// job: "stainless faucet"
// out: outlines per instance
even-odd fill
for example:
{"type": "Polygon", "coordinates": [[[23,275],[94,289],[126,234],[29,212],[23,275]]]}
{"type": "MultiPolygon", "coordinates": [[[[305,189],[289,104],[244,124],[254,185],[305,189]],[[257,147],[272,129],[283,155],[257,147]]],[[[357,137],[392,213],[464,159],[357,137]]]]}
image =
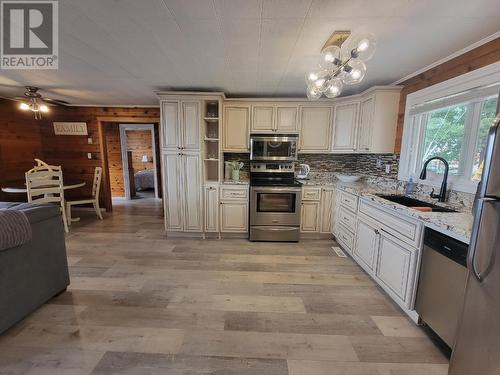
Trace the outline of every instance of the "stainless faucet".
{"type": "Polygon", "coordinates": [[[430,194],[431,198],[438,198],[438,202],[445,202],[446,198],[447,187],[447,183],[449,168],[449,163],[443,158],[438,156],[429,158],[424,164],[420,176],[421,181],[426,179],[427,169],[428,164],[433,160],[440,160],[445,165],[445,170],[439,194],[434,194],[434,187],[430,194]]]}

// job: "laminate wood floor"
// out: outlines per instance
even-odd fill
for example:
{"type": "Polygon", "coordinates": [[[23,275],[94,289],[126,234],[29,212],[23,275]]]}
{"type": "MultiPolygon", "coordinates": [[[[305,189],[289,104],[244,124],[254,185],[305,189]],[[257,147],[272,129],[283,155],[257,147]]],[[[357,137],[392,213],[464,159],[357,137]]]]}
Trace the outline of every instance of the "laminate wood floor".
{"type": "Polygon", "coordinates": [[[105,214],[105,221],[97,221],[91,212],[80,211],[83,220],[73,226],[66,240],[72,284],[67,291],[49,302],[0,337],[0,374],[153,374],[198,375],[205,374],[234,375],[443,375],[447,373],[448,359],[422,330],[410,321],[351,259],[338,257],[330,250],[333,242],[304,240],[299,243],[251,243],[245,240],[228,239],[222,240],[165,239],[159,200],[143,199],[133,202],[117,201],[112,214],[105,214]]]}

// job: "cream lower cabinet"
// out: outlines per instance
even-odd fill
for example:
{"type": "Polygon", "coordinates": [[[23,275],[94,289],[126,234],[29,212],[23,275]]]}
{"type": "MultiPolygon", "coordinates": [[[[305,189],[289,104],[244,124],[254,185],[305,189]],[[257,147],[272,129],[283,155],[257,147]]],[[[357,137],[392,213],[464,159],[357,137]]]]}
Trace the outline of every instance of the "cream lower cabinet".
{"type": "Polygon", "coordinates": [[[223,232],[244,233],[248,232],[249,205],[248,196],[248,186],[242,187],[237,185],[231,186],[220,186],[220,231],[223,232]]]}
{"type": "Polygon", "coordinates": [[[163,157],[164,195],[165,221],[166,231],[202,232],[202,201],[201,178],[201,161],[199,152],[191,152],[163,151],[163,157]]]}
{"type": "Polygon", "coordinates": [[[414,287],[416,287],[414,280],[415,277],[418,249],[408,245],[389,234],[381,231],[379,242],[378,255],[375,278],[379,280],[382,287],[394,298],[409,307],[412,307],[414,287]]]}
{"type": "Polygon", "coordinates": [[[303,201],[301,208],[301,232],[319,232],[320,203],[319,201],[303,201]]]}
{"type": "Polygon", "coordinates": [[[335,204],[335,192],[333,188],[322,188],[321,196],[321,200],[320,231],[322,233],[332,233],[332,229],[334,224],[334,219],[333,208],[335,204]]]}
{"type": "Polygon", "coordinates": [[[356,225],[357,225],[355,243],[353,250],[353,256],[356,260],[369,274],[374,275],[375,271],[377,256],[378,252],[379,236],[380,231],[378,230],[376,225],[365,219],[358,217],[356,225]]]}
{"type": "Polygon", "coordinates": [[[217,185],[208,185],[204,187],[204,232],[219,232],[219,189],[217,185]]]}

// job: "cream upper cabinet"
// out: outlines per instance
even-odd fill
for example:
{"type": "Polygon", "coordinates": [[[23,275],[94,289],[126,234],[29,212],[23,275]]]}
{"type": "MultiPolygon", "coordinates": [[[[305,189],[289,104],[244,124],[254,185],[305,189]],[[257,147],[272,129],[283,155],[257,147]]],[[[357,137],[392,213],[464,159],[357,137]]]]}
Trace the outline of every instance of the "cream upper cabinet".
{"type": "Polygon", "coordinates": [[[182,124],[181,128],[182,132],[182,137],[183,141],[181,147],[187,150],[200,150],[200,133],[201,125],[200,118],[201,120],[200,111],[200,101],[181,101],[182,115],[182,124]]]}
{"type": "Polygon", "coordinates": [[[332,151],[339,152],[356,151],[357,120],[358,114],[358,107],[359,103],[357,102],[348,102],[335,105],[334,115],[332,151]]]}
{"type": "Polygon", "coordinates": [[[161,147],[165,149],[172,148],[178,149],[182,141],[181,138],[181,130],[179,124],[179,101],[161,101],[161,117],[162,127],[161,125],[162,142],[161,147]]]}
{"type": "Polygon", "coordinates": [[[194,101],[166,100],[161,102],[161,118],[162,124],[161,128],[162,136],[162,148],[167,149],[173,149],[200,150],[200,118],[200,101],[194,101]]]}
{"type": "Polygon", "coordinates": [[[400,96],[400,87],[382,88],[375,89],[362,96],[360,106],[358,148],[359,152],[384,153],[393,153],[394,151],[400,96]]]}
{"type": "Polygon", "coordinates": [[[276,125],[275,127],[277,132],[284,133],[295,133],[298,131],[297,124],[297,119],[298,107],[294,106],[278,105],[276,108],[276,125]]]}
{"type": "Polygon", "coordinates": [[[252,105],[252,113],[251,128],[251,132],[274,132],[275,116],[275,107],[272,105],[252,105]]]}
{"type": "Polygon", "coordinates": [[[297,133],[297,112],[298,110],[296,105],[278,104],[252,104],[251,133],[297,133]]]}
{"type": "Polygon", "coordinates": [[[224,105],[223,132],[223,151],[234,152],[248,152],[249,150],[250,111],[250,105],[231,105],[224,105]]]}
{"type": "Polygon", "coordinates": [[[328,152],[330,149],[332,110],[332,106],[300,106],[300,144],[299,151],[306,153],[321,153],[328,152]]]}
{"type": "Polygon", "coordinates": [[[371,141],[373,125],[374,105],[375,101],[373,95],[362,100],[361,99],[359,114],[358,142],[357,145],[359,151],[370,151],[372,143],[371,141]]]}

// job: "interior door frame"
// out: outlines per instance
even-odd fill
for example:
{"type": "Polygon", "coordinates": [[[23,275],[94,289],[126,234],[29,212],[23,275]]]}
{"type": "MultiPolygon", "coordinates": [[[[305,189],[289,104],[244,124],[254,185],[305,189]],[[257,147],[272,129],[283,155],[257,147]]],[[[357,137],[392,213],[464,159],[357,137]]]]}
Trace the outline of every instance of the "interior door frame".
{"type": "Polygon", "coordinates": [[[124,181],[125,198],[129,200],[131,199],[130,182],[127,144],[126,131],[141,131],[150,130],[151,134],[152,150],[153,156],[154,178],[155,198],[159,198],[158,183],[157,173],[156,146],[154,124],[134,124],[129,123],[125,124],[119,124],[120,138],[120,142],[122,158],[123,177],[124,181]]]}

